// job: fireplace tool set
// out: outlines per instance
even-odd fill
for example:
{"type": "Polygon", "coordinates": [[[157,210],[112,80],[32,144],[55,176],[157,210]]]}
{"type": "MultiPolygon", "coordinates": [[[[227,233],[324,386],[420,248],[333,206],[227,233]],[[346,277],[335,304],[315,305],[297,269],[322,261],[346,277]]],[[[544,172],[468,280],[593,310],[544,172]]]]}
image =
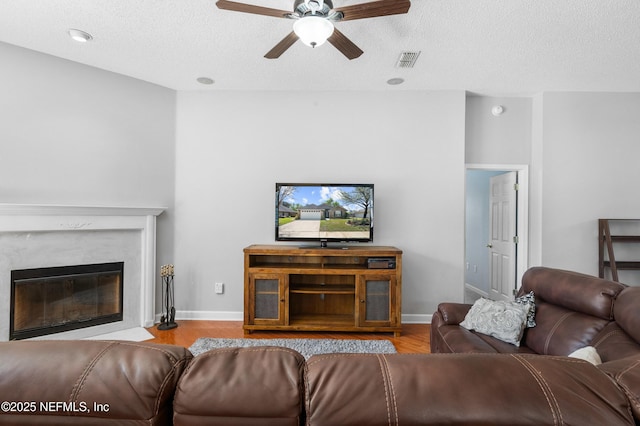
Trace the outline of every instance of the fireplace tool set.
{"type": "Polygon", "coordinates": [[[173,283],[174,277],[174,265],[168,264],[161,266],[161,274],[163,290],[163,296],[162,305],[163,313],[160,320],[160,324],[156,327],[160,330],[169,330],[177,327],[178,325],[175,321],[174,292],[174,287],[173,283]]]}

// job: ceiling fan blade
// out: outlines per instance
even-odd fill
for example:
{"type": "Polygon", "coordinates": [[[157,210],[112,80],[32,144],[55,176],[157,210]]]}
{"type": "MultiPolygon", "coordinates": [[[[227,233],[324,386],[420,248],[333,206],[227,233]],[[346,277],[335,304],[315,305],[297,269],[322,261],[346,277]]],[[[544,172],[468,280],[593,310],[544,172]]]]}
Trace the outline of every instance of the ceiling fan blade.
{"type": "Polygon", "coordinates": [[[298,36],[293,31],[283,39],[263,57],[270,59],[277,59],[298,40],[298,36]]]}
{"type": "Polygon", "coordinates": [[[274,9],[253,5],[225,0],[218,0],[216,3],[217,7],[221,9],[240,12],[262,15],[276,17],[285,18],[292,13],[291,12],[282,10],[274,9]]]}
{"type": "Polygon", "coordinates": [[[364,52],[342,33],[338,30],[334,29],[333,33],[327,40],[350,60],[357,58],[363,54],[364,52]]]}
{"type": "Polygon", "coordinates": [[[333,10],[337,12],[342,12],[344,16],[340,21],[352,20],[390,15],[407,13],[411,5],[410,0],[381,0],[372,2],[337,8],[333,10]]]}

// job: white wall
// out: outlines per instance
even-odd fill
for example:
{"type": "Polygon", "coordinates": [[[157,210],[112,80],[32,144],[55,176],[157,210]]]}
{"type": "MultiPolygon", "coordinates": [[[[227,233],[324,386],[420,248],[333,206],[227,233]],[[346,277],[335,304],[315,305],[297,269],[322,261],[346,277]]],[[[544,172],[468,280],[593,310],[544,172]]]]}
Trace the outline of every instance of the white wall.
{"type": "Polygon", "coordinates": [[[464,163],[531,164],[531,262],[597,274],[596,220],[600,217],[639,217],[640,201],[635,186],[639,179],[640,94],[584,93],[549,93],[531,98],[471,97],[465,101],[464,92],[371,92],[316,93],[292,92],[176,92],[140,81],[0,43],[0,203],[27,203],[164,206],[170,209],[159,218],[158,263],[176,263],[177,308],[183,312],[223,317],[242,312],[242,248],[253,243],[273,243],[273,188],[275,181],[363,181],[376,183],[376,244],[397,245],[405,251],[403,314],[420,320],[434,312],[437,302],[462,300],[464,253],[464,163]],[[213,294],[213,282],[225,281],[227,292],[221,296],[213,294]],[[505,114],[497,118],[489,115],[491,105],[504,104],[505,114]]]}
{"type": "MultiPolygon", "coordinates": [[[[541,240],[542,264],[598,275],[597,218],[640,218],[640,198],[637,186],[640,181],[640,94],[598,93],[547,93],[543,95],[542,140],[542,201],[541,240]]],[[[640,284],[640,272],[629,272],[627,284],[640,284]]]]}
{"type": "Polygon", "coordinates": [[[158,218],[158,263],[172,262],[173,230],[171,217],[174,197],[175,92],[155,85],[6,44],[0,43],[0,184],[0,203],[51,204],[113,206],[149,206],[170,208],[158,218]]]}
{"type": "Polygon", "coordinates": [[[464,224],[464,134],[465,92],[348,92],[336,93],[216,92],[206,93],[182,92],[178,94],[176,217],[176,264],[181,276],[177,280],[176,308],[185,315],[225,316],[219,312],[240,314],[243,310],[243,248],[253,243],[274,244],[274,186],[277,181],[316,182],[373,182],[376,186],[376,225],[374,245],[396,245],[403,250],[403,313],[405,318],[425,320],[442,300],[461,301],[463,288],[464,224]],[[225,295],[214,295],[214,282],[225,282],[225,295]]]}
{"type": "Polygon", "coordinates": [[[531,158],[532,123],[532,98],[473,96],[467,96],[465,161],[469,164],[504,164],[515,165],[530,164],[531,158]],[[502,105],[504,109],[503,115],[493,116],[491,110],[494,105],[502,105]]]}

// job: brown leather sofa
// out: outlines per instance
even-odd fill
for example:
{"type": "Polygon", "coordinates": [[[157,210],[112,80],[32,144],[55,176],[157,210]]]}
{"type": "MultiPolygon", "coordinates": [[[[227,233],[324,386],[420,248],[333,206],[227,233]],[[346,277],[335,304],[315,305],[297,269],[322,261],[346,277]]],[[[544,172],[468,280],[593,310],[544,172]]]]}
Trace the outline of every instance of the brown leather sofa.
{"type": "Polygon", "coordinates": [[[603,362],[640,354],[640,287],[628,287],[624,284],[574,272],[544,267],[534,267],[525,272],[517,297],[534,291],[536,308],[535,327],[526,329],[519,347],[487,335],[467,330],[459,325],[465,317],[472,305],[456,303],[441,303],[432,317],[430,342],[432,353],[518,353],[567,356],[576,350],[586,346],[595,346],[603,362]]]}
{"type": "Polygon", "coordinates": [[[570,273],[560,273],[554,290],[539,291],[537,325],[550,329],[550,336],[543,346],[548,352],[571,349],[579,343],[560,343],[557,332],[572,342],[591,343],[599,349],[605,362],[598,367],[581,360],[561,356],[537,355],[531,345],[500,354],[484,337],[455,331],[456,325],[437,318],[437,329],[442,329],[437,348],[474,348],[475,338],[482,342],[471,353],[425,354],[338,354],[316,355],[305,361],[300,354],[290,349],[274,347],[219,349],[194,357],[183,347],[145,343],[86,341],[21,341],[0,343],[0,425],[100,425],[104,424],[137,425],[338,425],[634,425],[640,413],[640,359],[637,340],[640,336],[640,292],[607,282],[596,292],[587,280],[582,292],[573,293],[564,279],[574,280],[570,273]],[[549,301],[564,299],[556,292],[561,288],[577,299],[558,305],[549,301]],[[610,299],[610,319],[604,319],[603,300],[610,299]],[[580,337],[571,337],[566,324],[579,328],[580,337]],[[562,311],[575,304],[581,311],[562,311]]]}
{"type": "Polygon", "coordinates": [[[441,303],[431,319],[431,353],[480,354],[525,354],[567,356],[579,349],[589,345],[595,348],[602,362],[597,369],[613,378],[618,387],[626,393],[636,420],[640,424],[640,355],[640,287],[630,287],[620,283],[574,272],[551,268],[535,267],[525,273],[517,297],[534,291],[536,308],[536,326],[525,330],[519,347],[487,335],[468,330],[459,325],[471,308],[472,304],[441,303]]]}
{"type": "Polygon", "coordinates": [[[219,349],[192,358],[186,349],[174,346],[139,343],[84,341],[39,341],[0,343],[0,399],[4,401],[0,419],[1,425],[171,425],[359,425],[635,425],[625,392],[603,372],[587,362],[567,358],[532,355],[470,354],[333,354],[313,356],[306,362],[300,354],[290,349],[273,347],[219,349]]]}

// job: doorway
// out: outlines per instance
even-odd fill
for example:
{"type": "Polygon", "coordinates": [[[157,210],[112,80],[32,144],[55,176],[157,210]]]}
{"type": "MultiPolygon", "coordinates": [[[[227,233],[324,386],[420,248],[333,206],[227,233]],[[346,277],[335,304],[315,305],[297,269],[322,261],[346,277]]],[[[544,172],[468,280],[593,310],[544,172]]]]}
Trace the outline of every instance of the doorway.
{"type": "Polygon", "coordinates": [[[528,267],[528,196],[529,182],[527,165],[489,165],[467,164],[466,169],[465,221],[465,270],[464,299],[465,303],[472,303],[480,297],[495,299],[512,299],[520,285],[522,276],[528,267]],[[510,175],[515,183],[502,183],[503,187],[511,186],[516,208],[508,209],[508,203],[501,198],[500,204],[496,204],[495,193],[492,208],[491,191],[491,181],[498,182],[510,175]],[[496,229],[492,232],[497,223],[503,235],[502,242],[496,239],[496,229]],[[500,217],[492,217],[497,209],[500,217]]]}

